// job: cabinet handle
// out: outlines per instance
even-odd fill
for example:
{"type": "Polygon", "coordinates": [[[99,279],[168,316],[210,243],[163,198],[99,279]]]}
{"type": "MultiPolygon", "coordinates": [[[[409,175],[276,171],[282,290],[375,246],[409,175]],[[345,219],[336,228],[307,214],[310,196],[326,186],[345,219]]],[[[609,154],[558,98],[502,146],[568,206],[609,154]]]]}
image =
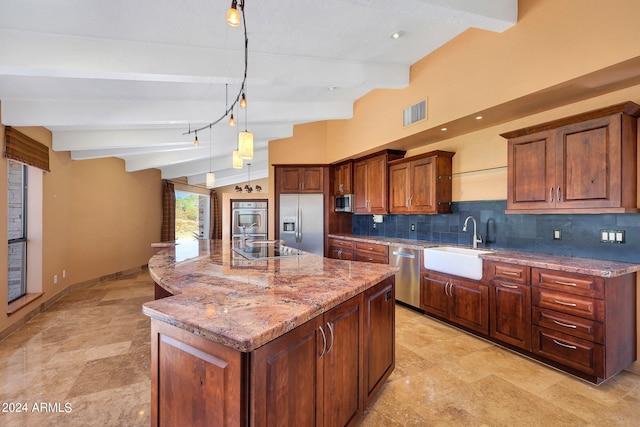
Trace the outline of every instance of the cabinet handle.
{"type": "Polygon", "coordinates": [[[388,291],[385,295],[385,302],[391,300],[392,296],[392,291],[388,291]]]}
{"type": "Polygon", "coordinates": [[[326,343],[327,345],[326,335],[321,325],[318,329],[319,329],[322,335],[323,339],[323,348],[319,358],[322,358],[323,356],[326,352],[326,343]]]}
{"type": "Polygon", "coordinates": [[[549,203],[553,203],[553,187],[550,187],[549,194],[549,203]]]}
{"type": "Polygon", "coordinates": [[[561,326],[569,328],[576,329],[577,327],[576,325],[568,324],[562,322],[556,321],[558,320],[553,320],[553,324],[554,323],[561,326]]]}
{"type": "Polygon", "coordinates": [[[340,248],[338,251],[338,258],[341,259],[342,259],[342,251],[340,248]]]}
{"type": "Polygon", "coordinates": [[[560,202],[561,202],[561,188],[559,185],[557,188],[557,201],[560,202]]]}
{"type": "Polygon", "coordinates": [[[558,341],[554,339],[553,338],[553,342],[558,345],[569,349],[576,350],[577,348],[576,346],[565,344],[558,341]]]}
{"type": "Polygon", "coordinates": [[[500,271],[499,274],[511,276],[520,276],[520,273],[518,272],[504,271],[500,271]]]}
{"type": "Polygon", "coordinates": [[[304,190],[304,182],[302,182],[301,185],[301,189],[304,190]]]}
{"type": "Polygon", "coordinates": [[[413,206],[412,205],[412,197],[409,197],[409,207],[413,206]]]}
{"type": "Polygon", "coordinates": [[[503,283],[499,283],[500,286],[511,289],[518,289],[518,286],[512,285],[508,285],[503,283]]]}
{"type": "Polygon", "coordinates": [[[560,285],[576,287],[577,285],[576,283],[566,282],[555,280],[554,283],[560,285]]]}
{"type": "Polygon", "coordinates": [[[339,184],[339,192],[342,193],[343,191],[343,184],[339,184]]]}
{"type": "Polygon", "coordinates": [[[328,353],[332,350],[334,342],[334,332],[332,327],[331,322],[327,322],[326,324],[331,334],[331,340],[330,345],[326,353],[328,353]]]}
{"type": "Polygon", "coordinates": [[[577,304],[575,303],[569,303],[561,301],[559,301],[555,299],[552,300],[553,303],[565,306],[573,307],[577,307],[577,304]]]}

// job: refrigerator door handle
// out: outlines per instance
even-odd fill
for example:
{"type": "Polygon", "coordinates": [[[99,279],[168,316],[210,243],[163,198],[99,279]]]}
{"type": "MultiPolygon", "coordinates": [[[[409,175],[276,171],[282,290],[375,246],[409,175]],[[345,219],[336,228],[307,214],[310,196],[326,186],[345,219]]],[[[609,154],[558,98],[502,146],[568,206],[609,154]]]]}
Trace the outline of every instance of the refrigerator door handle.
{"type": "Polygon", "coordinates": [[[296,238],[297,243],[301,243],[302,239],[302,232],[301,228],[302,216],[302,211],[299,207],[298,209],[298,225],[297,229],[298,231],[297,240],[296,238]]]}

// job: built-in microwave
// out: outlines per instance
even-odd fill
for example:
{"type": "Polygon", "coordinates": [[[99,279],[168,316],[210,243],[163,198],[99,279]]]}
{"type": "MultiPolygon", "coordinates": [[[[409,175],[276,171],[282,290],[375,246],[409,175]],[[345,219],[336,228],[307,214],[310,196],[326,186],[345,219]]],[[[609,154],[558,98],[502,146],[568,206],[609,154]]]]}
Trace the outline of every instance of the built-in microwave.
{"type": "Polygon", "coordinates": [[[353,194],[347,194],[345,195],[338,195],[334,196],[334,211],[339,212],[353,212],[353,194]]]}

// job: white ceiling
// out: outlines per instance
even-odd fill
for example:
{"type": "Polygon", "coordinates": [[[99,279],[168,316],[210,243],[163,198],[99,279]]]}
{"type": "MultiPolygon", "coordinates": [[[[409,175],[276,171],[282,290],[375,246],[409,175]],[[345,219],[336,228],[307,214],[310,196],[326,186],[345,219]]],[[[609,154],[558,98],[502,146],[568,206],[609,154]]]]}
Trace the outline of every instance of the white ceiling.
{"type": "MultiPolygon", "coordinates": [[[[199,133],[200,147],[193,147],[193,135],[183,135],[190,128],[199,128],[219,118],[225,111],[225,84],[229,84],[229,99],[236,99],[244,70],[243,27],[232,29],[225,22],[230,0],[0,0],[0,96],[3,124],[14,126],[45,126],[53,132],[53,150],[70,152],[74,160],[117,156],[125,161],[127,172],[158,167],[164,179],[187,177],[190,184],[203,183],[206,171],[214,170],[219,187],[245,181],[248,171],[231,169],[231,152],[236,149],[237,128],[230,128],[225,121],[199,133]]],[[[517,23],[517,0],[248,0],[245,7],[248,36],[247,129],[255,134],[256,154],[251,163],[251,178],[268,176],[267,141],[292,136],[293,124],[352,117],[354,101],[375,88],[399,89],[409,85],[409,66],[470,27],[500,32],[517,23]],[[400,30],[405,34],[396,41],[389,35],[400,30]]],[[[245,126],[244,113],[235,113],[241,131],[245,126]]]]}

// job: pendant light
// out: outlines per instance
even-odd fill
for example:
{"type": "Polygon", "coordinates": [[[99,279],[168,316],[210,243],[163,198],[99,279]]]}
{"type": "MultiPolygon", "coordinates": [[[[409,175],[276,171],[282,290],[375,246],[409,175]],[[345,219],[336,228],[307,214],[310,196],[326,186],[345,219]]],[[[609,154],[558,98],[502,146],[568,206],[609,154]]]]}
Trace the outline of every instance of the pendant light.
{"type": "Polygon", "coordinates": [[[232,161],[232,165],[234,169],[242,169],[243,167],[243,161],[239,156],[239,152],[238,150],[234,150],[233,153],[232,161]]]}
{"type": "MultiPolygon", "coordinates": [[[[245,130],[239,133],[238,138],[238,149],[240,158],[245,160],[249,160],[253,159],[253,143],[254,141],[252,133],[247,131],[247,110],[245,107],[245,130]]],[[[243,93],[243,100],[244,98],[244,91],[243,93]]]]}
{"type": "Polygon", "coordinates": [[[199,141],[197,135],[197,131],[195,131],[194,147],[195,146],[199,146],[199,141]]]}
{"type": "Polygon", "coordinates": [[[215,185],[215,175],[212,170],[212,130],[211,126],[209,127],[210,133],[210,166],[209,171],[206,175],[205,182],[205,186],[208,190],[209,189],[213,188],[215,185]]]}
{"type": "Polygon", "coordinates": [[[240,23],[240,14],[237,8],[237,0],[232,0],[232,2],[230,8],[227,13],[227,21],[228,25],[234,28],[238,27],[240,23]]]}

